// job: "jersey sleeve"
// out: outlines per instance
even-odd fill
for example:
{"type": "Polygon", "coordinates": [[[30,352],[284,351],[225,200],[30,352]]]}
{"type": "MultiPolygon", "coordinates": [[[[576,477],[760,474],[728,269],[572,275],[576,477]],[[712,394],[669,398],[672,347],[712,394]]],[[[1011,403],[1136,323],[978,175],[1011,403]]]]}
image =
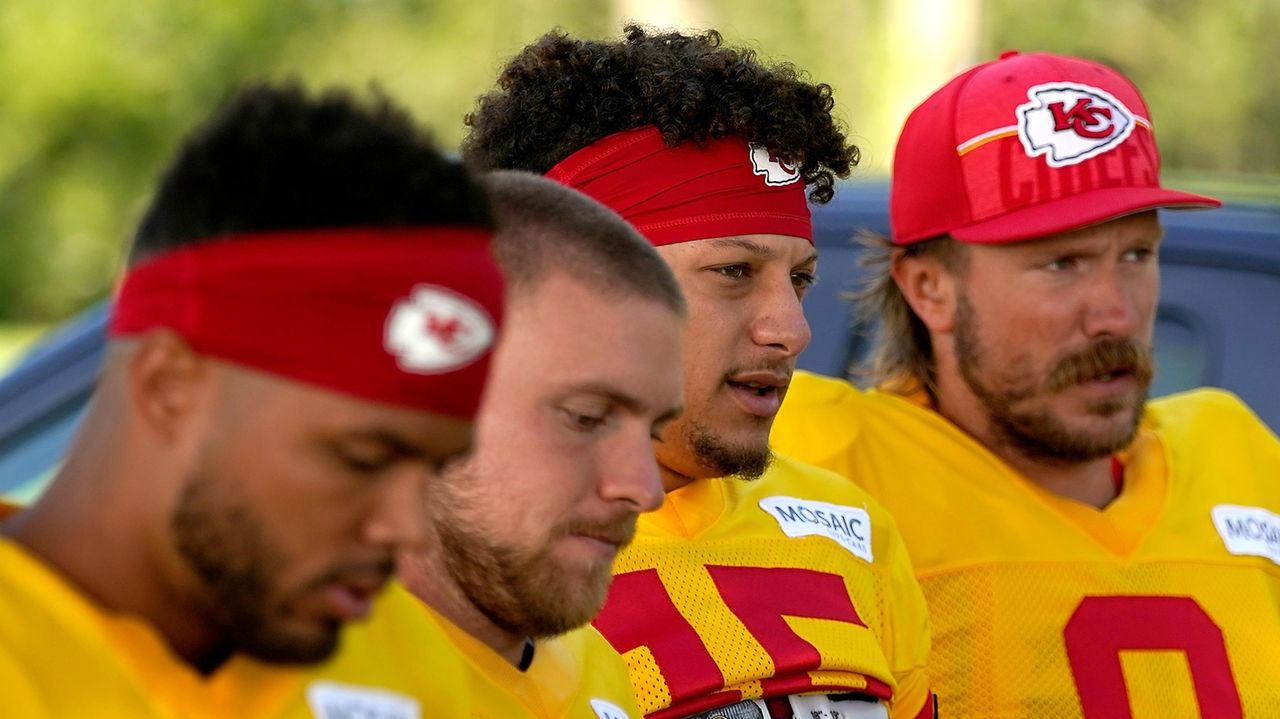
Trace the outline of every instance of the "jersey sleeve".
{"type": "Polygon", "coordinates": [[[855,471],[849,449],[853,445],[861,430],[859,405],[866,404],[862,392],[847,381],[801,372],[795,373],[784,402],[771,430],[770,443],[776,452],[835,472],[847,478],[852,477],[855,471]]]}

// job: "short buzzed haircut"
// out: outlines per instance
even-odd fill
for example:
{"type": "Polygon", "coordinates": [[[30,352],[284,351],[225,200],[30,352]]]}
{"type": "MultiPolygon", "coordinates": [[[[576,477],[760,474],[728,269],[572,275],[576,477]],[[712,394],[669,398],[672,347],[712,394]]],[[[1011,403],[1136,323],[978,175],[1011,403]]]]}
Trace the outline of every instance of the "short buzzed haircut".
{"type": "Polygon", "coordinates": [[[552,274],[562,272],[605,295],[617,297],[637,297],[658,302],[682,317],[687,313],[684,298],[669,267],[642,235],[613,211],[581,193],[531,172],[502,170],[484,174],[483,180],[498,227],[493,243],[494,252],[505,277],[508,296],[533,291],[552,274]]]}
{"type": "Polygon", "coordinates": [[[377,93],[365,101],[340,88],[312,96],[295,82],[278,85],[251,85],[236,93],[212,119],[188,137],[163,177],[135,236],[130,255],[131,265],[163,252],[239,234],[315,228],[455,225],[492,229],[484,192],[463,166],[445,156],[403,108],[377,93]]]}

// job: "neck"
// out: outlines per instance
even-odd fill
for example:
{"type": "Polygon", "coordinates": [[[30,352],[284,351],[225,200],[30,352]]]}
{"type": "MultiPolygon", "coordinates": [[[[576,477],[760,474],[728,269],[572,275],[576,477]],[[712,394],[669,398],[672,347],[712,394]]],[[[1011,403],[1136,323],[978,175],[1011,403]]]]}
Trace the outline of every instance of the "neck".
{"type": "Polygon", "coordinates": [[[452,578],[442,558],[439,541],[432,541],[411,551],[401,551],[397,557],[397,578],[411,593],[468,634],[486,645],[514,666],[519,666],[524,653],[526,636],[506,630],[487,617],[452,578]]]}
{"type": "Polygon", "coordinates": [[[1115,499],[1118,493],[1112,474],[1111,456],[1084,461],[1065,461],[1028,454],[1002,437],[991,425],[990,420],[978,401],[971,393],[958,391],[941,383],[935,401],[937,411],[1018,472],[1048,492],[1098,508],[1103,508],[1115,499]]]}
{"type": "Polygon", "coordinates": [[[38,557],[102,609],[109,612],[137,616],[155,628],[173,651],[196,669],[208,673],[222,663],[231,654],[221,636],[194,607],[198,606],[189,592],[166,580],[178,560],[166,543],[155,538],[166,530],[152,521],[157,503],[145,507],[165,485],[145,463],[132,462],[127,439],[96,432],[90,417],[58,474],[39,501],[0,526],[0,532],[38,557]]]}

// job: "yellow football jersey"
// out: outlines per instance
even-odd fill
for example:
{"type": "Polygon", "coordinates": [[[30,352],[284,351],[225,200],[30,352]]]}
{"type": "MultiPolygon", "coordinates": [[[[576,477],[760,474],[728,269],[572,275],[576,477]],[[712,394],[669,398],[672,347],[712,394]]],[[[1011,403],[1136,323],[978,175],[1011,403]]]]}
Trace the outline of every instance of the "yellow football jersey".
{"type": "Polygon", "coordinates": [[[461,630],[395,582],[380,601],[377,613],[346,636],[342,654],[328,670],[345,677],[376,678],[392,667],[400,674],[398,680],[414,686],[423,694],[423,717],[444,717],[464,719],[639,719],[640,715],[633,698],[627,670],[621,658],[599,634],[589,626],[537,643],[532,663],[522,672],[480,641],[461,630]]]}
{"type": "Polygon", "coordinates": [[[730,479],[698,480],[668,494],[662,508],[641,516],[636,539],[616,560],[614,581],[605,606],[594,624],[626,659],[641,709],[652,718],[682,717],[752,699],[818,694],[861,694],[878,700],[896,717],[933,716],[924,669],[930,644],[924,601],[894,522],[874,500],[839,476],[790,460],[778,459],[762,479],[750,482],[730,479]]]}
{"type": "Polygon", "coordinates": [[[394,582],[378,599],[371,620],[346,627],[338,652],[326,663],[312,667],[280,667],[236,655],[210,676],[202,676],[173,654],[153,627],[138,618],[103,611],[40,560],[10,540],[0,541],[0,716],[33,719],[77,717],[100,719],[346,719],[363,715],[383,719],[419,719],[424,717],[639,719],[624,663],[607,642],[589,627],[539,644],[529,671],[521,673],[481,643],[453,627],[394,582]]]}
{"type": "Polygon", "coordinates": [[[0,701],[3,716],[30,718],[96,717],[104,719],[133,718],[312,717],[297,701],[305,685],[301,671],[275,668],[236,656],[210,677],[204,678],[175,656],[151,626],[135,617],[106,613],[29,552],[9,540],[0,540],[0,687],[5,688],[0,701]]]}
{"type": "Polygon", "coordinates": [[[928,602],[935,634],[929,674],[944,717],[1067,719],[1280,717],[1280,442],[1238,399],[1222,391],[1202,390],[1149,402],[1136,441],[1119,457],[1126,469],[1121,495],[1102,510],[1043,491],[918,399],[878,391],[860,392],[846,382],[797,373],[773,432],[774,449],[847,475],[881,501],[898,520],[928,602]]]}

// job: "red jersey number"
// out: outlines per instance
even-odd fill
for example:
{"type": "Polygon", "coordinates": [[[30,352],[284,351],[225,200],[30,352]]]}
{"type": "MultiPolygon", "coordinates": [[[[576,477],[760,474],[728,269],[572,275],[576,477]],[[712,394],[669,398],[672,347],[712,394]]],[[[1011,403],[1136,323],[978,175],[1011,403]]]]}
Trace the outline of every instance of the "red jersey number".
{"type": "Polygon", "coordinates": [[[1152,596],[1091,596],[1083,599],[1066,625],[1064,632],[1067,653],[1085,719],[1133,719],[1119,655],[1121,651],[1143,651],[1177,650],[1185,653],[1202,717],[1218,719],[1241,719],[1243,712],[1239,692],[1234,680],[1221,630],[1197,603],[1189,597],[1152,596]]]}
{"type": "MultiPolygon", "coordinates": [[[[834,620],[865,626],[853,605],[843,579],[838,575],[796,568],[769,568],[707,565],[705,569],[712,578],[723,604],[738,618],[774,661],[775,674],[804,672],[821,666],[822,657],[816,648],[793,631],[783,617],[800,617],[834,620]]],[[[621,654],[647,646],[667,685],[673,705],[691,698],[704,696],[724,690],[724,676],[697,633],[673,603],[656,570],[649,569],[615,575],[606,605],[593,624],[621,654]]],[[[771,688],[790,690],[790,684],[771,687],[771,678],[761,678],[766,696],[771,688]]]]}

